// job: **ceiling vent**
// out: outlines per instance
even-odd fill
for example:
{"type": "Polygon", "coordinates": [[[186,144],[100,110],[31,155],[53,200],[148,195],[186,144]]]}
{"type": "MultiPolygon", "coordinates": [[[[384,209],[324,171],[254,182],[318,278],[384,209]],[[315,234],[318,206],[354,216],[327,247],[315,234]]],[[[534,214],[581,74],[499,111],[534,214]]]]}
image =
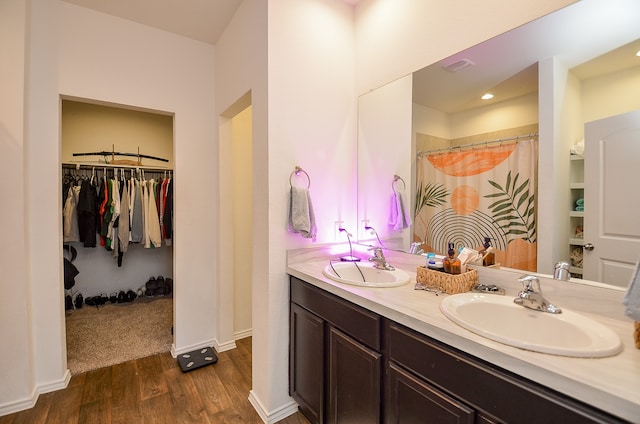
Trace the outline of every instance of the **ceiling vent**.
{"type": "Polygon", "coordinates": [[[446,65],[443,66],[444,69],[450,72],[457,72],[465,68],[475,65],[475,63],[468,59],[464,58],[450,64],[446,65]]]}

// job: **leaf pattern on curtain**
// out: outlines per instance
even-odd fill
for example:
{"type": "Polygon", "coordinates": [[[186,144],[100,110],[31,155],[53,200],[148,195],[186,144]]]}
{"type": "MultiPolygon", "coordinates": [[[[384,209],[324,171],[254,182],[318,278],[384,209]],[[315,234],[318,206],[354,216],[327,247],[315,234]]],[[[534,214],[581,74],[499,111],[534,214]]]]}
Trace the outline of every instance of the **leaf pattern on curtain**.
{"type": "Polygon", "coordinates": [[[515,143],[462,151],[453,151],[419,157],[417,161],[416,197],[413,241],[423,242],[423,250],[445,254],[447,243],[453,242],[457,248],[462,246],[481,249],[484,237],[490,237],[496,252],[496,260],[503,266],[535,271],[537,263],[536,252],[536,204],[537,182],[537,138],[515,143]]]}

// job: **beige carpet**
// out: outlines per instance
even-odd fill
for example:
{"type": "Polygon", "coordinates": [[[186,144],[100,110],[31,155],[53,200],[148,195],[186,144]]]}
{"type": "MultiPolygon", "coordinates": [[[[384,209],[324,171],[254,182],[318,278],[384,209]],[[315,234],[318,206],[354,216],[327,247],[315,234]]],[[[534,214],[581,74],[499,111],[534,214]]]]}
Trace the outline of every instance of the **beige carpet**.
{"type": "Polygon", "coordinates": [[[66,320],[67,354],[68,368],[73,376],[92,370],[159,353],[170,351],[173,338],[171,331],[173,324],[173,297],[163,297],[150,299],[142,298],[131,303],[119,304],[106,304],[98,308],[87,306],[67,313],[66,320]]]}

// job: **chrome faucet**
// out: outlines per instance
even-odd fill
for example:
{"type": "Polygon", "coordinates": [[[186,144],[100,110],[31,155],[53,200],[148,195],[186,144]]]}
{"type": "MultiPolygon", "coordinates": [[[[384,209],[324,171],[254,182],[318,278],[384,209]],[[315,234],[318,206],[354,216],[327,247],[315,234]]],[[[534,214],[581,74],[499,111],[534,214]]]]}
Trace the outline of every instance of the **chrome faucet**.
{"type": "Polygon", "coordinates": [[[375,263],[375,268],[383,270],[387,270],[392,271],[396,269],[387,263],[385,256],[381,247],[375,247],[368,249],[373,251],[374,255],[368,260],[375,263]]]}
{"type": "Polygon", "coordinates": [[[560,261],[555,264],[553,278],[557,280],[568,281],[569,281],[570,277],[570,266],[568,262],[564,261],[560,261]]]}
{"type": "Polygon", "coordinates": [[[421,246],[422,246],[422,243],[420,242],[415,242],[411,244],[409,252],[411,254],[419,255],[423,253],[425,253],[424,252],[421,246]]]}
{"type": "Polygon", "coordinates": [[[514,300],[514,303],[531,309],[556,314],[561,313],[561,309],[552,304],[543,297],[541,290],[539,280],[536,276],[530,275],[523,275],[518,279],[523,285],[523,290],[519,292],[517,296],[514,300]]]}

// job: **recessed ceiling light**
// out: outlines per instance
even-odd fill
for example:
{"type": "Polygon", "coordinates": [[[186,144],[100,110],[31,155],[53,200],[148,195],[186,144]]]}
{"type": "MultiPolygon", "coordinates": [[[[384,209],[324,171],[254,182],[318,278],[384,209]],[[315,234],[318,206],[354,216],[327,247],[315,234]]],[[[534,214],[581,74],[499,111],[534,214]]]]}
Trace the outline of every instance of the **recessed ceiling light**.
{"type": "Polygon", "coordinates": [[[636,54],[636,56],[639,56],[640,58],[640,49],[636,54]]]}
{"type": "Polygon", "coordinates": [[[494,96],[493,94],[489,93],[485,93],[481,98],[481,99],[486,100],[492,99],[494,96]]]}

